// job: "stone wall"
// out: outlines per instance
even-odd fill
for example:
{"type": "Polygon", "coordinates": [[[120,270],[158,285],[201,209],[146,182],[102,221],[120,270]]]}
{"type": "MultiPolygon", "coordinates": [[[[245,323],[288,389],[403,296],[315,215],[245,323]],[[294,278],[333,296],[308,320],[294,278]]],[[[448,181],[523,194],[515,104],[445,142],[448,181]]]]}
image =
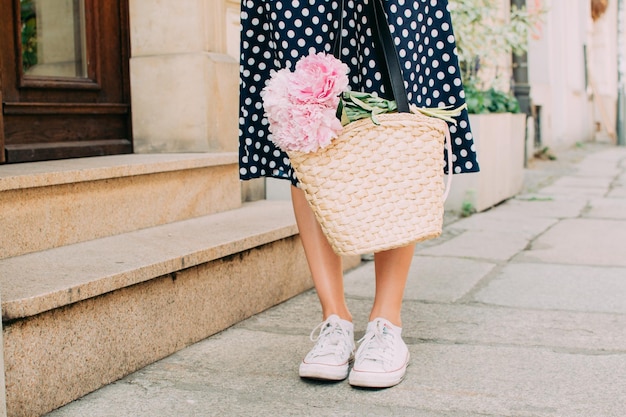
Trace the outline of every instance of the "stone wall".
{"type": "Polygon", "coordinates": [[[209,152],[232,151],[237,149],[238,86],[239,78],[237,54],[239,2],[231,0],[181,0],[174,2],[143,0],[130,0],[131,59],[130,64],[134,143],[136,153],[188,152],[209,152]]]}

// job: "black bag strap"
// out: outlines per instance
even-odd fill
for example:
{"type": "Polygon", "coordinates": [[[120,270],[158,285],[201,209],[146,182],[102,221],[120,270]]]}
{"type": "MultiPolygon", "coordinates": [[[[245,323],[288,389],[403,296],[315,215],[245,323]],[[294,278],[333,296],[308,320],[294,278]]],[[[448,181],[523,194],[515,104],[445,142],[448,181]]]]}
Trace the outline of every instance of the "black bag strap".
{"type": "MultiPolygon", "coordinates": [[[[372,24],[372,31],[376,48],[380,50],[384,58],[383,63],[381,61],[383,82],[385,85],[391,88],[391,93],[397,105],[398,111],[406,113],[410,112],[409,104],[404,83],[400,62],[389,27],[382,2],[384,0],[369,0],[366,6],[368,9],[368,18],[372,24]]],[[[343,35],[345,3],[345,0],[339,0],[340,4],[340,13],[339,26],[333,49],[333,55],[339,60],[341,56],[341,47],[343,35]]]]}

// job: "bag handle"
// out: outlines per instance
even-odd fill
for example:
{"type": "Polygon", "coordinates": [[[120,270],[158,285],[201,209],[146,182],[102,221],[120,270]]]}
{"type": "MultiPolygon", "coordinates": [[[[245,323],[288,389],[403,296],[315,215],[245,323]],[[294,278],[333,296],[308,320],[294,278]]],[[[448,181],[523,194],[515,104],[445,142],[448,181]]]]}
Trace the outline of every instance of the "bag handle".
{"type": "MultiPolygon", "coordinates": [[[[400,62],[388,24],[383,5],[382,0],[369,0],[367,4],[369,19],[372,24],[372,31],[376,48],[382,52],[384,58],[381,63],[383,67],[382,75],[384,84],[389,88],[398,108],[398,112],[405,113],[409,113],[410,109],[400,62]]],[[[340,0],[340,13],[339,26],[333,49],[333,55],[340,60],[344,23],[345,0],[340,0]]]]}

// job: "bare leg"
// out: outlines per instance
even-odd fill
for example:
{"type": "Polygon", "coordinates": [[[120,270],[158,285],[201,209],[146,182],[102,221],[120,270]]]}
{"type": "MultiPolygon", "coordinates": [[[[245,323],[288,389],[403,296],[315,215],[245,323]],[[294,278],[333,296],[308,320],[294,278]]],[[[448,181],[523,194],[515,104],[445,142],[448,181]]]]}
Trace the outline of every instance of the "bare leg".
{"type": "Polygon", "coordinates": [[[414,253],[415,245],[413,244],[407,246],[381,252],[375,254],[376,290],[374,304],[370,316],[370,320],[381,317],[391,321],[395,325],[401,327],[401,309],[404,292],[409,270],[414,253]]]}
{"type": "Polygon", "coordinates": [[[292,186],[291,191],[294,210],[301,239],[317,293],[320,300],[324,320],[334,313],[343,319],[351,321],[352,317],[348,310],[344,295],[342,259],[332,249],[304,196],[304,192],[296,187],[292,186]]]}

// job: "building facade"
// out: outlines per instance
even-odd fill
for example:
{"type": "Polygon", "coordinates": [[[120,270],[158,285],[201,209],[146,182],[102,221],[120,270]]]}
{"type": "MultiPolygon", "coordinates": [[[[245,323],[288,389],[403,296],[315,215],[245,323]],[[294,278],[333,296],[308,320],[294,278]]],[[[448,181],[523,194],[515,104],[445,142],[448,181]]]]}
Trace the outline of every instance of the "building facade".
{"type": "Polygon", "coordinates": [[[596,21],[591,17],[591,0],[548,0],[543,3],[547,10],[543,24],[537,28],[536,35],[531,37],[528,58],[529,77],[531,88],[530,92],[538,129],[535,133],[537,146],[546,146],[556,150],[590,140],[615,141],[615,133],[618,89],[617,80],[617,49],[618,45],[617,20],[617,0],[608,0],[608,7],[596,21]]]}

